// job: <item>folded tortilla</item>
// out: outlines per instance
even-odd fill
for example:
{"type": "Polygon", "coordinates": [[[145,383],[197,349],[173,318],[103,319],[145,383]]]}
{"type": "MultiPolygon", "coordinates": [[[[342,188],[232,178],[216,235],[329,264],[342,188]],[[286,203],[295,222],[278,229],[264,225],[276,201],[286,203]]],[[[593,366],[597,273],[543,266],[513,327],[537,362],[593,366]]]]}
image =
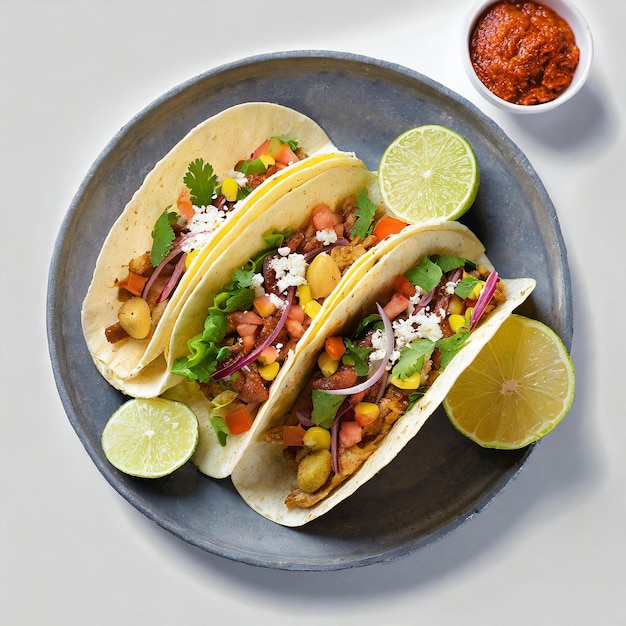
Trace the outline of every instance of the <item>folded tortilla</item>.
{"type": "Polygon", "coordinates": [[[219,255],[214,246],[227,232],[240,229],[257,215],[272,205],[273,201],[325,169],[348,163],[361,163],[356,158],[337,149],[322,128],[307,116],[286,107],[271,103],[255,102],[234,106],[206,120],[190,131],[149,173],[110,230],[97,260],[92,280],[82,306],[82,326],[88,348],[99,371],[113,385],[129,395],[147,397],[156,395],[173,381],[167,377],[167,350],[173,325],[186,299],[219,255]],[[112,344],[105,337],[105,328],[117,321],[117,313],[121,305],[117,283],[127,275],[129,260],[151,249],[153,228],[157,219],[166,208],[176,203],[189,163],[200,157],[211,165],[219,180],[233,170],[238,161],[247,159],[256,148],[272,135],[293,138],[308,157],[278,172],[254,189],[250,195],[236,205],[227,221],[218,228],[182,277],[153,332],[145,339],[128,338],[112,344]]]}
{"type": "MultiPolygon", "coordinates": [[[[356,196],[365,188],[372,203],[380,204],[376,174],[358,165],[331,168],[325,171],[283,196],[246,228],[244,233],[228,233],[220,242],[219,246],[223,251],[222,257],[214,263],[210,272],[206,273],[181,310],[173,330],[169,354],[171,363],[188,352],[188,341],[202,331],[208,308],[212,303],[214,297],[230,279],[233,273],[266,247],[264,235],[270,231],[296,230],[306,227],[310,222],[313,209],[321,204],[326,204],[333,210],[338,211],[344,199],[356,196]]],[[[225,445],[221,445],[210,421],[212,410],[211,404],[200,390],[197,382],[182,381],[166,391],[165,396],[185,402],[195,411],[200,423],[200,440],[192,461],[206,475],[217,478],[229,476],[244,454],[249,443],[256,435],[259,423],[263,421],[270,400],[260,405],[251,429],[241,434],[228,436],[225,445]]],[[[272,382],[271,389],[280,388],[290,369],[298,360],[298,353],[316,337],[327,313],[336,308],[342,308],[344,300],[354,284],[364,277],[379,257],[394,247],[394,240],[401,235],[392,235],[370,248],[343,271],[341,279],[323,302],[321,310],[311,321],[310,325],[286,358],[277,376],[272,382]]],[[[412,231],[415,227],[408,226],[402,233],[412,231]]],[[[270,390],[271,399],[277,394],[270,390]]]]}
{"type": "Polygon", "coordinates": [[[328,313],[306,346],[299,351],[297,360],[275,388],[250,440],[231,477],[235,487],[250,507],[269,520],[291,527],[301,526],[331,510],[392,461],[410,440],[415,437],[428,418],[442,402],[458,376],[472,361],[493,335],[506,317],[528,297],[536,284],[532,278],[502,279],[507,300],[484,317],[462,347],[420,400],[400,417],[372,455],[348,478],[323,499],[309,508],[288,508],[285,501],[296,485],[296,473],[293,465],[284,459],[282,444],[266,442],[266,434],[270,429],[282,425],[305,385],[328,336],[337,335],[354,328],[363,317],[375,311],[375,303],[389,297],[394,290],[394,281],[398,274],[404,274],[420,262],[422,258],[435,254],[453,254],[492,268],[481,243],[470,230],[456,221],[404,230],[393,239],[384,254],[379,254],[375,260],[342,296],[341,302],[328,313]]]}

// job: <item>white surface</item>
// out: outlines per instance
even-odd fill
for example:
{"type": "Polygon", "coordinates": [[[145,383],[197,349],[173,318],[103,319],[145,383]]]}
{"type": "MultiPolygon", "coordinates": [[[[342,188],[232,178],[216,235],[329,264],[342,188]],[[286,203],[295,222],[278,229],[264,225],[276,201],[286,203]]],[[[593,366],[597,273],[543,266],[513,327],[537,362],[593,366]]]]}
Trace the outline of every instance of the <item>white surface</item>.
{"type": "Polygon", "coordinates": [[[208,624],[226,614],[229,624],[297,624],[562,625],[626,626],[626,539],[626,419],[623,401],[624,305],[624,200],[626,83],[622,58],[626,4],[621,0],[577,0],[594,34],[596,54],[589,84],[555,115],[513,117],[488,106],[472,89],[460,62],[456,38],[466,4],[461,0],[266,2],[208,1],[56,1],[0,0],[0,185],[3,201],[1,343],[2,434],[0,438],[0,623],[13,625],[208,624]],[[519,476],[487,509],[438,543],[395,562],[330,573],[294,573],[260,569],[218,558],[186,545],[147,520],[116,493],[96,470],[67,420],[56,392],[48,357],[44,319],[47,273],[56,235],[69,204],[93,161],[121,126],[165,91],[217,65],[253,54],[289,49],[345,50],[399,63],[421,72],[464,95],[493,117],[529,157],[556,205],[569,253],[575,296],[575,336],[572,350],[578,376],[576,401],[566,420],[541,443],[519,476]]]}

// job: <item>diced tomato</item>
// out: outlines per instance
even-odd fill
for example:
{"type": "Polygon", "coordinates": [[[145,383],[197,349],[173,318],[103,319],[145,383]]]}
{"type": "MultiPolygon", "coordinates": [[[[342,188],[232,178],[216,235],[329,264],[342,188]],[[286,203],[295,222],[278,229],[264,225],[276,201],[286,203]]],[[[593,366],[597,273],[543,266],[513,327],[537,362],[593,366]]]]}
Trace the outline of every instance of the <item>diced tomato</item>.
{"type": "Polygon", "coordinates": [[[189,195],[187,188],[182,188],[177,199],[177,209],[185,219],[189,222],[193,218],[194,214],[193,206],[191,201],[189,195]]]}
{"type": "Polygon", "coordinates": [[[280,145],[279,149],[270,153],[278,164],[280,163],[286,166],[299,161],[299,159],[295,153],[292,150],[288,144],[285,143],[280,145]]]}
{"type": "Polygon", "coordinates": [[[409,224],[390,215],[385,215],[374,225],[373,233],[377,238],[380,241],[391,235],[398,233],[409,224]]]}
{"type": "Polygon", "coordinates": [[[415,287],[406,277],[402,275],[398,275],[394,283],[394,286],[397,292],[409,298],[415,295],[416,291],[415,287]]]}
{"type": "Polygon", "coordinates": [[[345,228],[345,227],[344,223],[338,223],[340,224],[335,224],[334,229],[338,237],[340,238],[344,236],[345,228]]]}
{"type": "Polygon", "coordinates": [[[303,324],[299,321],[294,319],[287,318],[285,322],[285,326],[291,338],[298,339],[302,337],[305,331],[303,324]]]}
{"type": "Polygon", "coordinates": [[[278,358],[279,354],[279,350],[275,347],[270,345],[263,349],[257,358],[263,365],[270,365],[275,362],[278,358]]]}
{"type": "Polygon", "coordinates": [[[341,358],[346,351],[346,347],[343,338],[339,336],[330,336],[325,339],[324,347],[326,351],[333,361],[337,361],[341,358]]]}
{"type": "Polygon", "coordinates": [[[118,286],[125,289],[135,296],[141,296],[144,287],[148,279],[148,278],[136,273],[129,271],[128,276],[122,281],[118,283],[118,286]]]}
{"type": "Polygon", "coordinates": [[[250,335],[242,336],[241,340],[244,350],[246,354],[250,353],[254,347],[256,342],[256,337],[255,333],[250,335]]]}
{"type": "Polygon", "coordinates": [[[293,320],[303,323],[305,318],[305,311],[303,307],[298,304],[293,304],[290,308],[287,314],[287,318],[293,320]]]}
{"type": "Polygon", "coordinates": [[[276,306],[269,295],[266,294],[254,300],[253,305],[254,308],[259,315],[264,318],[268,317],[274,313],[276,309],[276,306]]]}
{"type": "Polygon", "coordinates": [[[236,325],[236,330],[240,337],[255,336],[259,327],[259,326],[255,324],[251,324],[242,323],[236,325]]]}
{"type": "Polygon", "coordinates": [[[300,424],[296,425],[283,425],[283,445],[290,447],[301,447],[304,445],[303,440],[304,435],[306,431],[300,424]]]}
{"type": "Polygon", "coordinates": [[[346,421],[341,424],[339,434],[339,438],[342,445],[347,448],[359,443],[362,439],[363,428],[355,421],[346,421]]]}
{"type": "Polygon", "coordinates": [[[231,434],[236,435],[250,430],[253,422],[253,418],[246,406],[240,406],[240,407],[225,415],[224,419],[231,434]]]}
{"type": "Polygon", "coordinates": [[[393,319],[406,310],[410,303],[409,299],[405,296],[398,292],[395,292],[391,299],[383,309],[389,319],[393,319]]]}
{"type": "Polygon", "coordinates": [[[232,318],[237,324],[241,324],[262,325],[264,320],[252,311],[237,311],[232,313],[232,318]]]}
{"type": "Polygon", "coordinates": [[[258,147],[258,148],[254,150],[249,160],[253,160],[260,157],[263,154],[269,153],[269,149],[270,141],[269,139],[265,141],[258,147]]]}
{"type": "Polygon", "coordinates": [[[315,207],[312,212],[312,221],[316,230],[319,231],[335,227],[336,223],[335,215],[326,204],[320,204],[315,207]]]}

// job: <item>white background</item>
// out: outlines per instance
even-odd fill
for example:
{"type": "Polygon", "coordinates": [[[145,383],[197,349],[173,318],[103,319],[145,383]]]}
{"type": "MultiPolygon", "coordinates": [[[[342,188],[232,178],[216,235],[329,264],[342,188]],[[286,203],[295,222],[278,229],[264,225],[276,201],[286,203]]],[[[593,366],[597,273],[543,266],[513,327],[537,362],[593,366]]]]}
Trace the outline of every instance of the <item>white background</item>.
{"type": "Polygon", "coordinates": [[[189,625],[215,623],[222,614],[229,624],[295,624],[562,625],[626,626],[626,417],[623,400],[626,315],[624,292],[624,213],[626,78],[623,62],[626,3],[622,0],[576,0],[594,32],[596,55],[590,80],[582,92],[559,112],[538,117],[505,115],[479,99],[461,68],[459,35],[467,3],[462,0],[420,0],[210,1],[0,0],[0,193],[3,219],[1,271],[0,590],[0,622],[10,625],[189,625]],[[343,50],[392,61],[419,71],[465,96],[494,118],[528,156],[556,205],[569,256],[575,300],[573,356],[577,371],[577,394],[571,413],[539,446],[517,479],[484,511],[434,545],[394,562],[341,571],[292,573],[258,568],[222,559],[188,546],[143,517],[111,488],[91,462],[63,412],[49,364],[44,317],[48,267],[62,218],[88,169],[115,133],[142,109],[167,90],[218,65],[259,53],[299,49],[343,50]]]}

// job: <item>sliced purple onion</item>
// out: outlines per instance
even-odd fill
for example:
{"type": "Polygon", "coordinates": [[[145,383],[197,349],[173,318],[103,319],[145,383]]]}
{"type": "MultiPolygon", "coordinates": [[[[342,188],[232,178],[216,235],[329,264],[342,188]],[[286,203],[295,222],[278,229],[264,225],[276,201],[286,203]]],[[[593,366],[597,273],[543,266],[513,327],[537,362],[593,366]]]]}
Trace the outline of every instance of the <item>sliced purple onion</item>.
{"type": "Polygon", "coordinates": [[[488,277],[470,316],[470,330],[474,329],[478,323],[487,306],[491,300],[496,289],[498,280],[498,275],[496,271],[492,271],[488,277]]]}
{"type": "Polygon", "coordinates": [[[225,378],[257,359],[259,355],[266,347],[270,345],[278,335],[284,325],[289,313],[295,292],[295,287],[289,287],[284,306],[281,316],[276,326],[270,335],[254,350],[247,355],[243,356],[232,364],[213,373],[212,378],[217,381],[225,378]]]}
{"type": "Polygon", "coordinates": [[[185,264],[187,256],[187,253],[181,251],[180,257],[176,263],[174,270],[171,276],[163,290],[156,300],[157,304],[168,298],[177,286],[180,279],[185,270],[185,264]]]}
{"type": "Polygon", "coordinates": [[[331,426],[331,466],[334,473],[338,475],[340,471],[339,462],[339,433],[342,417],[349,412],[353,408],[348,398],[346,398],[339,408],[331,426]]]}
{"type": "Polygon", "coordinates": [[[156,279],[167,265],[181,253],[180,242],[177,242],[166,256],[153,271],[143,288],[141,297],[146,300],[149,292],[156,279]]]}
{"type": "Polygon", "coordinates": [[[379,303],[375,303],[384,325],[385,343],[385,353],[379,364],[374,370],[368,374],[368,378],[364,381],[350,388],[326,390],[326,393],[333,395],[354,395],[368,389],[378,381],[384,375],[388,363],[394,348],[394,336],[391,321],[379,303]]]}
{"type": "Polygon", "coordinates": [[[308,252],[303,255],[307,263],[309,262],[320,253],[330,250],[335,247],[347,245],[349,243],[347,239],[343,238],[338,238],[336,241],[330,244],[320,246],[308,252]]]}

